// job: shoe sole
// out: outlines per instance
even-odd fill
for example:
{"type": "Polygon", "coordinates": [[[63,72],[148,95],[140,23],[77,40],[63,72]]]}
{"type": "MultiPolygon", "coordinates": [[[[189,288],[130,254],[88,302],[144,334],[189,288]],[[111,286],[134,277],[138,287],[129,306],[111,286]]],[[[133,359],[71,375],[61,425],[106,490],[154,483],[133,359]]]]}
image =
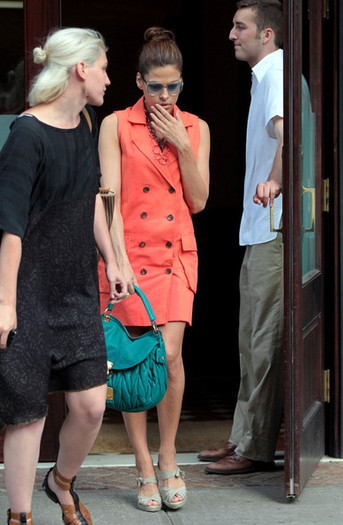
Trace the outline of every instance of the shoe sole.
{"type": "Polygon", "coordinates": [[[198,455],[197,457],[200,461],[207,462],[214,462],[218,461],[222,459],[227,456],[221,456],[216,458],[212,458],[204,456],[202,456],[198,455]]]}
{"type": "Polygon", "coordinates": [[[254,468],[247,469],[227,470],[221,470],[221,471],[213,469],[207,468],[206,467],[205,472],[209,474],[228,475],[242,474],[259,471],[254,468]]]}
{"type": "Polygon", "coordinates": [[[175,511],[179,509],[185,505],[187,498],[187,494],[181,501],[177,502],[170,502],[162,501],[162,506],[164,509],[171,510],[175,511]]]}
{"type": "Polygon", "coordinates": [[[218,470],[206,467],[205,472],[209,474],[228,475],[232,475],[249,473],[256,472],[267,472],[276,470],[276,467],[274,463],[273,464],[261,466],[262,465],[256,465],[256,466],[244,469],[226,470],[218,470]]]}
{"type": "Polygon", "coordinates": [[[161,510],[162,508],[162,504],[160,505],[146,505],[140,504],[138,503],[137,505],[139,510],[149,512],[157,512],[161,510]]]}

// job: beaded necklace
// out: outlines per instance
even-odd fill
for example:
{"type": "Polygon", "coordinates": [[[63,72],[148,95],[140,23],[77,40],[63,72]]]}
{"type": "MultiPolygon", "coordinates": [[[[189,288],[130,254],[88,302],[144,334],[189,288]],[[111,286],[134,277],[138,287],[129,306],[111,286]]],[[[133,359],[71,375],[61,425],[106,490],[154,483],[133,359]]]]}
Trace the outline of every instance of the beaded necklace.
{"type": "Polygon", "coordinates": [[[161,165],[170,165],[169,155],[170,149],[167,145],[167,142],[165,138],[159,139],[156,135],[156,130],[151,126],[152,120],[149,111],[148,111],[145,103],[144,103],[147,126],[149,131],[149,135],[154,142],[152,151],[161,165]]]}

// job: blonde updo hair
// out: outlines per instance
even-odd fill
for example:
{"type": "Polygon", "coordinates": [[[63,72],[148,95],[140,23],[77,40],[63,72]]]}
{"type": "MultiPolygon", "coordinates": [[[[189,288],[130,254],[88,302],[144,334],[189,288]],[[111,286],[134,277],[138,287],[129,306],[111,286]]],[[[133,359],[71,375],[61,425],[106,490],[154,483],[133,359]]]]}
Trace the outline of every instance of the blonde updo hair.
{"type": "Polygon", "coordinates": [[[149,27],[144,34],[144,44],[140,52],[138,60],[138,70],[143,77],[153,68],[158,67],[164,67],[170,65],[174,65],[182,74],[183,61],[181,52],[176,42],[175,35],[173,31],[158,27],[149,27]]]}
{"type": "Polygon", "coordinates": [[[34,62],[42,66],[43,70],[36,76],[32,84],[28,97],[29,105],[34,106],[41,103],[51,102],[57,98],[63,93],[67,86],[71,70],[79,61],[83,61],[86,65],[90,66],[99,58],[102,48],[106,53],[107,49],[104,39],[100,33],[91,29],[73,28],[67,28],[63,29],[59,29],[49,34],[43,46],[36,47],[33,51],[34,62]]]}

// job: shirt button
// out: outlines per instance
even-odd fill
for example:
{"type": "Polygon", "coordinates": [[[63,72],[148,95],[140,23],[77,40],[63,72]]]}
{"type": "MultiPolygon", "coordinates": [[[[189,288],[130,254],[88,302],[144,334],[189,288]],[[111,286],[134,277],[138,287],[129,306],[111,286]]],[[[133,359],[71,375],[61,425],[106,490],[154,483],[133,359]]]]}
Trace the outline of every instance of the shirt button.
{"type": "Polygon", "coordinates": [[[170,191],[168,192],[172,194],[175,193],[175,189],[172,187],[170,187],[168,191],[170,191]]]}
{"type": "Polygon", "coordinates": [[[167,220],[169,221],[173,221],[174,219],[173,215],[171,214],[167,216],[167,220]]]}
{"type": "Polygon", "coordinates": [[[144,247],[146,246],[146,243],[143,241],[139,243],[139,247],[143,248],[144,247]]]}
{"type": "Polygon", "coordinates": [[[148,192],[150,191],[150,187],[146,186],[143,188],[143,192],[147,193],[148,192]]]}
{"type": "Polygon", "coordinates": [[[147,270],[143,268],[143,269],[140,270],[140,274],[142,275],[146,275],[147,274],[147,270]]]}
{"type": "Polygon", "coordinates": [[[141,216],[142,219],[145,219],[147,217],[147,213],[146,212],[142,212],[140,216],[141,216]]]}
{"type": "Polygon", "coordinates": [[[172,272],[173,271],[169,268],[168,268],[166,269],[165,270],[165,274],[171,274],[172,272]]]}
{"type": "Polygon", "coordinates": [[[168,243],[167,241],[165,245],[167,248],[171,248],[172,246],[172,242],[168,241],[168,243]]]}

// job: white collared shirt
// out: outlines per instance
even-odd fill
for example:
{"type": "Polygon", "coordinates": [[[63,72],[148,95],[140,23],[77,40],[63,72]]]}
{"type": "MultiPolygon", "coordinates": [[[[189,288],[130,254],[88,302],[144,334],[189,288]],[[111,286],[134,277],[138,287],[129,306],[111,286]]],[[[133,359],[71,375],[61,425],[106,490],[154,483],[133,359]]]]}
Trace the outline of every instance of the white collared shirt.
{"type": "MultiPolygon", "coordinates": [[[[258,183],[267,181],[271,171],[275,155],[278,147],[278,143],[275,133],[272,119],[277,116],[283,118],[283,51],[279,49],[265,57],[252,68],[252,79],[251,100],[247,128],[246,151],[246,167],[244,187],[243,212],[241,221],[239,239],[240,245],[249,245],[258,244],[270,241],[276,237],[276,233],[270,232],[270,209],[269,205],[265,208],[254,203],[253,198],[258,183]]],[[[282,211],[282,194],[274,200],[274,227],[279,228],[282,211]]]]}

